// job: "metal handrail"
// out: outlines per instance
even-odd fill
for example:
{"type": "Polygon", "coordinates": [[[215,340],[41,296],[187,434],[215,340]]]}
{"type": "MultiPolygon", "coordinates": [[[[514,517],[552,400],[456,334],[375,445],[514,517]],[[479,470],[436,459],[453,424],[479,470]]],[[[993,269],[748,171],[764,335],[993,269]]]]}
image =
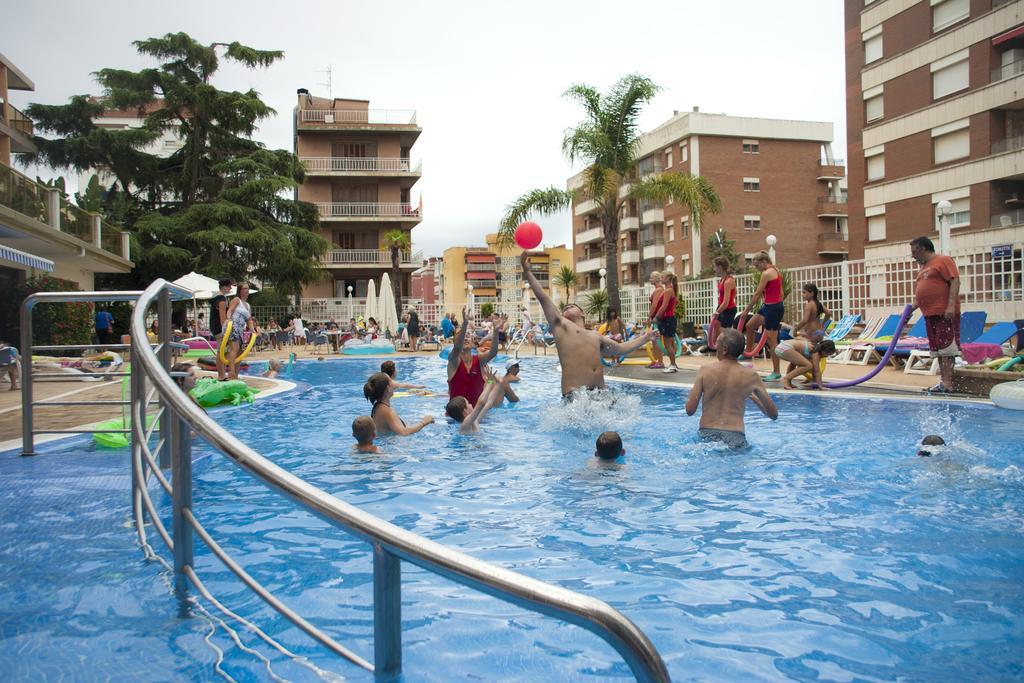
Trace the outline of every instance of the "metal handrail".
{"type": "MultiPolygon", "coordinates": [[[[163,405],[170,410],[174,537],[175,574],[185,578],[192,570],[192,528],[203,535],[191,509],[190,428],[247,472],[333,525],[357,536],[374,546],[374,671],[379,675],[393,675],[401,670],[401,559],[474,589],[531,610],[586,628],[616,648],[639,681],[670,681],[665,664],[651,641],[633,622],[605,602],[507,570],[419,536],[342,501],[285,470],[241,442],[185,396],[166,370],[166,363],[144,344],[133,349],[133,369],[142,370],[135,383],[152,382],[163,405]]],[[[169,312],[168,296],[181,288],[161,279],[154,281],[141,295],[131,317],[132,338],[146,338],[146,311],[157,299],[169,312]]],[[[337,653],[333,640],[308,622],[300,623],[293,612],[278,609],[280,603],[268,602],[284,616],[337,653]]],[[[247,584],[266,601],[270,593],[261,591],[248,580],[247,584]]],[[[245,582],[240,566],[227,564],[245,582]]],[[[141,469],[141,461],[133,458],[135,469],[141,469]]],[[[133,391],[133,401],[142,393],[133,391]]]]}

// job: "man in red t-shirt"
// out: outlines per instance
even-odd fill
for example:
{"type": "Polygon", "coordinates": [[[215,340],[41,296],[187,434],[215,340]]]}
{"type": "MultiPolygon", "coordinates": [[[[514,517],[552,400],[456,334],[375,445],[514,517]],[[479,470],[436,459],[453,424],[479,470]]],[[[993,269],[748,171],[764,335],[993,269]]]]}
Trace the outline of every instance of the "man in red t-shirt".
{"type": "Polygon", "coordinates": [[[960,282],[957,266],[949,256],[936,254],[931,240],[926,237],[917,237],[910,244],[912,257],[922,266],[915,279],[915,302],[912,310],[920,308],[925,321],[930,350],[933,356],[938,358],[941,381],[927,391],[943,393],[952,391],[954,358],[960,354],[959,344],[960,336],[960,311],[959,294],[960,282]]]}

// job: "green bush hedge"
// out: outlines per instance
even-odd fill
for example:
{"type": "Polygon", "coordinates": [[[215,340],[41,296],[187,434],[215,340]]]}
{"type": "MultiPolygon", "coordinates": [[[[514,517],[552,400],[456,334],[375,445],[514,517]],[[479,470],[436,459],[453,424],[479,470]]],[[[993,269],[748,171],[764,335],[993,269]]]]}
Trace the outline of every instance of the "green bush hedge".
{"type": "MultiPolygon", "coordinates": [[[[33,309],[33,342],[38,345],[89,344],[93,338],[93,308],[91,304],[81,303],[71,304],[37,304],[33,309]]],[[[75,291],[79,289],[76,283],[59,278],[46,276],[27,279],[23,284],[14,288],[13,296],[5,298],[2,306],[5,323],[4,328],[12,338],[7,341],[16,346],[20,346],[20,325],[19,316],[20,306],[27,296],[38,292],[75,291]]],[[[68,355],[58,353],[47,355],[68,355]]],[[[22,348],[22,355],[27,355],[22,348]]]]}

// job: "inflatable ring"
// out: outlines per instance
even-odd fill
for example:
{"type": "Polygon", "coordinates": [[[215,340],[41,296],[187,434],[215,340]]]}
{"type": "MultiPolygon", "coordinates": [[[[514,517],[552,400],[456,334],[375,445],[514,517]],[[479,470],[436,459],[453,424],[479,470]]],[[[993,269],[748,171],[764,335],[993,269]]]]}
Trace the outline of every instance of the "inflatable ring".
{"type": "MultiPolygon", "coordinates": [[[[232,321],[229,320],[225,326],[224,333],[218,351],[221,362],[228,365],[228,361],[225,352],[230,336],[232,328],[232,321]]],[[[235,362],[238,363],[248,355],[252,349],[258,336],[254,331],[250,336],[249,341],[242,353],[235,358],[235,362]]]]}
{"type": "MultiPolygon", "coordinates": [[[[827,359],[823,354],[820,359],[819,372],[819,376],[823,378],[827,363],[827,359]]],[[[803,375],[808,381],[812,382],[814,381],[813,372],[809,371],[803,375]]]]}
{"type": "MultiPolygon", "coordinates": [[[[124,448],[130,445],[130,435],[122,433],[96,432],[92,435],[95,443],[99,446],[105,448],[124,448]]],[[[95,428],[103,430],[108,429],[130,429],[131,425],[131,421],[120,418],[117,418],[97,424],[95,428]]],[[[146,422],[147,428],[151,426],[156,416],[154,415],[146,415],[146,422]]]]}
{"type": "MultiPolygon", "coordinates": [[[[682,346],[683,348],[683,343],[677,332],[675,336],[676,348],[675,358],[679,358],[683,355],[682,346]]],[[[653,351],[652,343],[648,343],[645,347],[647,351],[649,359],[653,362],[656,360],[652,351],[653,351]]],[[[657,340],[657,343],[663,354],[667,354],[663,340],[660,335],[657,340]]]]}
{"type": "Polygon", "coordinates": [[[1015,381],[1002,383],[994,385],[990,391],[989,397],[996,406],[1007,409],[1018,410],[1024,410],[1024,379],[1020,379],[1015,381]]]}

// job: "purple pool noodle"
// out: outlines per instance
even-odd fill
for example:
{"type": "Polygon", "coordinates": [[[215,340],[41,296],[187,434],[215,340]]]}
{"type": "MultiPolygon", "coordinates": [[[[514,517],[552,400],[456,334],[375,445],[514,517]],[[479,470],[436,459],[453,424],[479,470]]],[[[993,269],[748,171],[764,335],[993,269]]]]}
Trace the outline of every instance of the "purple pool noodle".
{"type": "Polygon", "coordinates": [[[897,346],[896,342],[899,338],[912,312],[912,306],[908,304],[905,308],[903,314],[895,331],[892,336],[892,340],[883,356],[877,365],[866,375],[858,379],[841,382],[831,383],[825,383],[824,386],[831,389],[852,387],[873,378],[877,374],[887,365],[889,359],[897,346]]]}

